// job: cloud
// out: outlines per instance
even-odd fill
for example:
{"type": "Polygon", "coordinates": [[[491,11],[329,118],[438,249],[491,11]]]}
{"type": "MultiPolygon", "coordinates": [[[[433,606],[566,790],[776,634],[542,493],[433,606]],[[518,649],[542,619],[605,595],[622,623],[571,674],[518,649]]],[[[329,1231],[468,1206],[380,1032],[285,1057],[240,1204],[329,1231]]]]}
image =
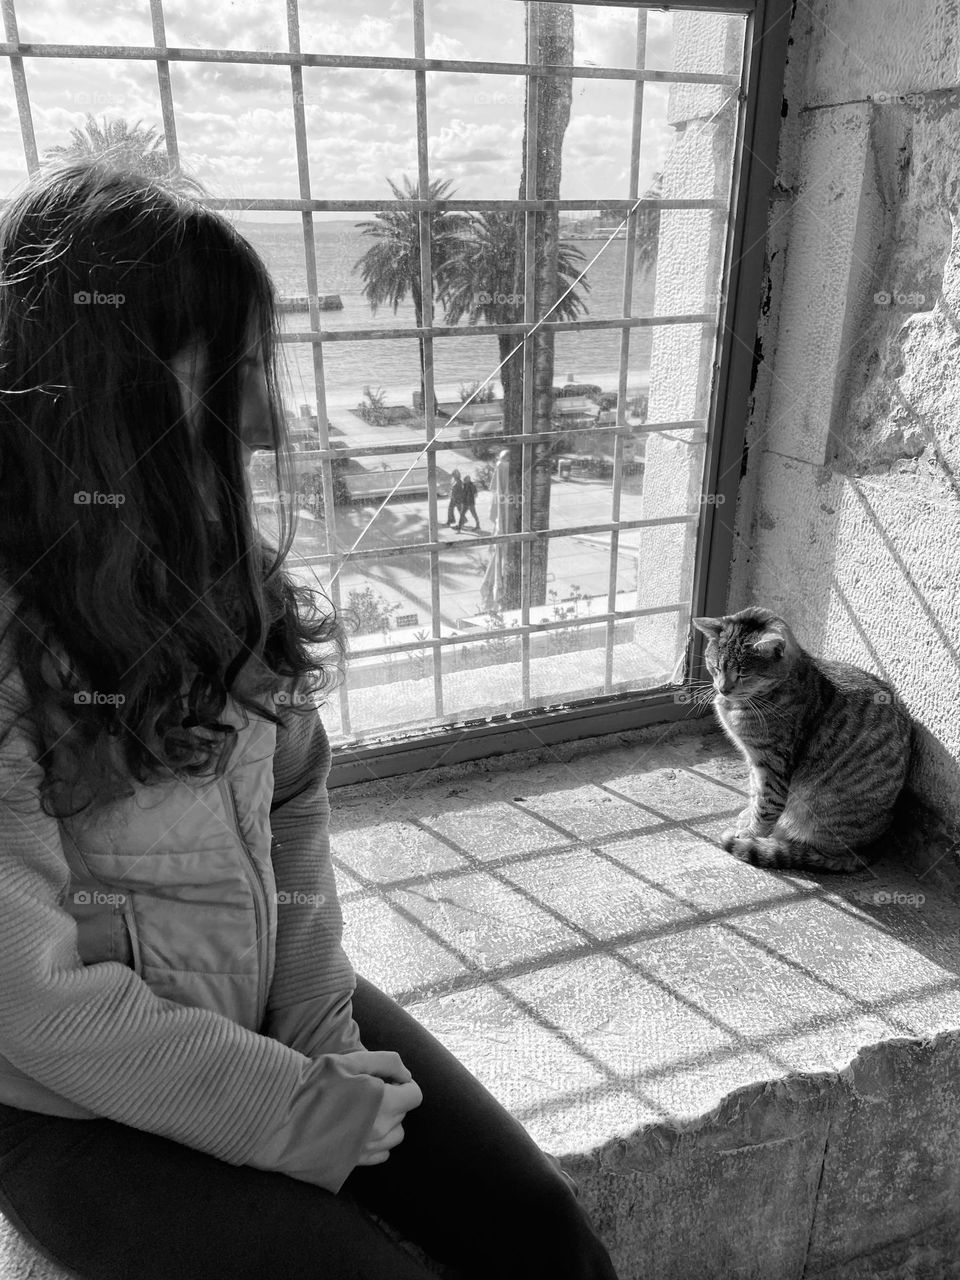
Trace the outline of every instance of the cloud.
{"type": "Polygon", "coordinates": [[[477,148],[468,149],[460,153],[450,153],[446,158],[452,163],[474,162],[472,163],[491,162],[503,163],[503,151],[490,148],[477,147],[477,148]]]}
{"type": "Polygon", "coordinates": [[[489,121],[486,111],[483,124],[456,116],[431,132],[429,155],[431,170],[435,175],[454,180],[458,198],[505,198],[515,195],[520,179],[522,123],[518,120],[489,121]]]}
{"type": "Polygon", "coordinates": [[[471,53],[461,39],[452,36],[446,33],[438,31],[433,33],[426,43],[425,50],[427,58],[444,59],[454,61],[466,61],[473,60],[475,55],[471,53]]]}
{"type": "Polygon", "coordinates": [[[17,14],[20,39],[25,42],[46,42],[102,45],[107,44],[153,44],[149,6],[131,6],[122,0],[93,0],[80,6],[69,0],[46,0],[42,5],[23,6],[17,14]]]}
{"type": "Polygon", "coordinates": [[[240,65],[208,63],[181,63],[171,66],[171,81],[176,105],[189,110],[218,103],[235,109],[239,105],[273,102],[278,109],[282,106],[288,109],[291,102],[291,89],[289,73],[285,69],[269,66],[240,65]]]}
{"type": "Polygon", "coordinates": [[[300,6],[301,47],[306,53],[311,51],[334,54],[413,56],[413,28],[409,4],[402,7],[387,4],[382,0],[364,0],[365,14],[356,14],[347,4],[327,2],[300,6]]]}
{"type": "Polygon", "coordinates": [[[461,0],[432,0],[428,7],[429,22],[427,36],[432,41],[441,34],[448,39],[456,38],[468,52],[468,58],[472,60],[507,62],[524,61],[524,6],[513,0],[488,0],[475,4],[466,4],[461,0]]]}
{"type": "Polygon", "coordinates": [[[261,0],[234,0],[218,5],[200,5],[191,0],[167,0],[163,7],[168,44],[174,46],[266,50],[289,48],[282,10],[277,6],[263,4],[261,0]]]}

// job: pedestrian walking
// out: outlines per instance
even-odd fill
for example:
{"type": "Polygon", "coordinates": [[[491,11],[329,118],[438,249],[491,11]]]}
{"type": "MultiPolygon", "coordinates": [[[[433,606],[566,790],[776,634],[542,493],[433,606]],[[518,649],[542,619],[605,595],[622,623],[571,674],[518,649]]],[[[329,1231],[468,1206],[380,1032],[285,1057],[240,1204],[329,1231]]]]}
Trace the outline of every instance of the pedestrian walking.
{"type": "Polygon", "coordinates": [[[453,526],[455,519],[459,514],[462,499],[463,487],[460,471],[455,469],[452,473],[452,480],[449,498],[447,518],[447,526],[453,526]]]}
{"type": "Polygon", "coordinates": [[[477,489],[471,475],[468,474],[463,480],[461,488],[460,511],[459,515],[458,532],[462,532],[465,517],[468,513],[472,515],[475,523],[475,531],[480,531],[480,526],[476,506],[477,489]]]}

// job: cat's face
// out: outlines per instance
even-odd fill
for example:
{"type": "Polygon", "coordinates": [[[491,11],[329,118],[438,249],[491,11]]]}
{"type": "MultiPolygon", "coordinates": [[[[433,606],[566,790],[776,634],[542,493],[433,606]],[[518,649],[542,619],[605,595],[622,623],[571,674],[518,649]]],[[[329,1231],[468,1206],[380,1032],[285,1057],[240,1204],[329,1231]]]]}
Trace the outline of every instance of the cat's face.
{"type": "Polygon", "coordinates": [[[763,610],[746,610],[738,614],[715,618],[692,619],[694,624],[707,638],[704,660],[719,695],[734,701],[764,694],[781,682],[788,673],[798,645],[784,622],[763,610]]]}

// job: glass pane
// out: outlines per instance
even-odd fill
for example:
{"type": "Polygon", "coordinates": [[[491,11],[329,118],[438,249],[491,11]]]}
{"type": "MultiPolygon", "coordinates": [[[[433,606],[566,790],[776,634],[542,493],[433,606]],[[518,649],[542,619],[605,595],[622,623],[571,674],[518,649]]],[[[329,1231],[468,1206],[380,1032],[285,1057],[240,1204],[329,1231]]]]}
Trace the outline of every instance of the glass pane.
{"type": "MultiPolygon", "coordinates": [[[[295,143],[293,135],[289,70],[277,66],[171,62],[170,77],[176,111],[178,144],[183,168],[219,197],[240,198],[295,198],[299,195],[295,143]]],[[[143,66],[155,78],[155,69],[145,62],[143,66]]]]}
{"type": "Polygon", "coordinates": [[[654,15],[648,15],[646,11],[614,6],[598,6],[592,9],[582,5],[575,10],[575,62],[583,66],[633,69],[637,64],[637,48],[638,30],[641,35],[654,15]]]}
{"type": "MultiPolygon", "coordinates": [[[[553,82],[557,88],[569,83],[569,121],[560,138],[562,149],[561,197],[573,199],[586,199],[600,197],[623,198],[628,195],[630,146],[635,92],[632,82],[618,79],[575,78],[565,81],[558,78],[553,82]]],[[[556,146],[556,137],[547,129],[542,141],[548,146],[556,146]]]]}
{"type": "Polygon", "coordinates": [[[668,70],[676,65],[674,50],[674,14],[669,12],[648,11],[645,16],[646,32],[645,66],[651,70],[668,70]]]}
{"type": "MultiPolygon", "coordinates": [[[[241,49],[263,51],[283,50],[289,47],[283,6],[275,1],[265,4],[260,0],[231,0],[230,6],[206,6],[176,3],[163,5],[167,44],[172,47],[241,49]]],[[[149,4],[143,4],[142,8],[149,24],[149,4]]],[[[152,36],[143,42],[152,44],[152,36]]]]}
{"type": "Polygon", "coordinates": [[[418,726],[426,727],[436,719],[432,678],[419,678],[419,671],[414,661],[403,654],[372,654],[366,651],[382,642],[379,636],[350,635],[349,698],[351,725],[354,733],[371,734],[391,729],[402,730],[418,726]]]}
{"type": "MultiPolygon", "coordinates": [[[[385,450],[395,443],[426,439],[420,402],[421,367],[419,343],[414,338],[406,337],[357,340],[326,341],[321,344],[328,418],[348,443],[367,447],[382,446],[385,450]]],[[[353,322],[345,301],[344,310],[323,318],[324,323],[339,329],[353,322]]],[[[364,322],[355,326],[358,330],[374,328],[400,331],[406,327],[395,322],[371,324],[369,310],[364,322]]],[[[298,359],[305,365],[313,356],[307,344],[297,344],[298,359]]],[[[301,315],[297,327],[308,329],[307,318],[301,315]]],[[[379,462],[363,464],[381,469],[379,462]]],[[[304,366],[304,377],[313,370],[304,366]]]]}
{"type": "Polygon", "coordinates": [[[310,0],[309,4],[300,4],[300,46],[305,52],[362,56],[389,56],[412,57],[414,49],[412,15],[412,5],[391,0],[366,0],[361,4],[346,6],[339,0],[310,0]]]}
{"type": "MultiPolygon", "coordinates": [[[[319,198],[393,199],[388,180],[404,188],[404,176],[416,182],[417,168],[415,87],[413,72],[403,70],[307,67],[303,71],[303,100],[312,191],[319,198]]],[[[374,219],[375,213],[358,213],[350,223],[374,219]]],[[[417,215],[407,214],[415,224],[417,215]]],[[[339,220],[350,216],[340,213],[339,220]]]]}
{"type": "Polygon", "coordinates": [[[38,58],[25,61],[36,143],[42,161],[52,149],[79,146],[85,151],[97,149],[109,132],[111,141],[120,140],[111,130],[111,121],[121,122],[119,133],[127,138],[131,147],[164,157],[162,119],[155,67],[147,62],[117,63],[98,58],[38,58]]]}
{"type": "Polygon", "coordinates": [[[429,131],[428,158],[431,173],[448,181],[450,198],[516,199],[519,189],[525,94],[523,76],[464,73],[429,72],[426,77],[429,131]]]}
{"type": "Polygon", "coordinates": [[[481,5],[464,4],[461,0],[426,0],[424,8],[426,48],[426,57],[473,61],[524,62],[524,5],[514,0],[487,0],[481,5]]]}

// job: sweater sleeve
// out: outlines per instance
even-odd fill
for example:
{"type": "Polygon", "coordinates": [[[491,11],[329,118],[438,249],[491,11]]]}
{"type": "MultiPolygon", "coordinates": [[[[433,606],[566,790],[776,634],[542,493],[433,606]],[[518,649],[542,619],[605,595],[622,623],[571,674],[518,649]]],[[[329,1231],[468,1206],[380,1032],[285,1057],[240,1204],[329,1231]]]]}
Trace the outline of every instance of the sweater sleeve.
{"type": "Polygon", "coordinates": [[[355,1072],[344,1057],[330,1052],[312,1061],[295,1049],[243,1027],[215,1011],[180,1004],[155,995],[138,974],[116,961],[85,964],[79,958],[76,923],[63,905],[71,882],[56,819],[45,814],[38,801],[42,771],[33,737],[17,721],[28,704],[21,674],[12,657],[11,628],[6,626],[0,647],[0,1054],[21,1071],[91,1113],[175,1140],[230,1163],[277,1170],[337,1192],[359,1157],[378,1112],[384,1089],[382,1080],[355,1072]]]}
{"type": "Polygon", "coordinates": [[[318,712],[285,714],[274,757],[274,794],[270,818],[273,837],[272,859],[278,895],[275,969],[262,1031],[311,1058],[325,1052],[347,1053],[364,1048],[352,1012],[352,997],[357,978],[341,944],[343,924],[329,844],[329,803],[326,784],[331,759],[330,746],[318,712]]]}

